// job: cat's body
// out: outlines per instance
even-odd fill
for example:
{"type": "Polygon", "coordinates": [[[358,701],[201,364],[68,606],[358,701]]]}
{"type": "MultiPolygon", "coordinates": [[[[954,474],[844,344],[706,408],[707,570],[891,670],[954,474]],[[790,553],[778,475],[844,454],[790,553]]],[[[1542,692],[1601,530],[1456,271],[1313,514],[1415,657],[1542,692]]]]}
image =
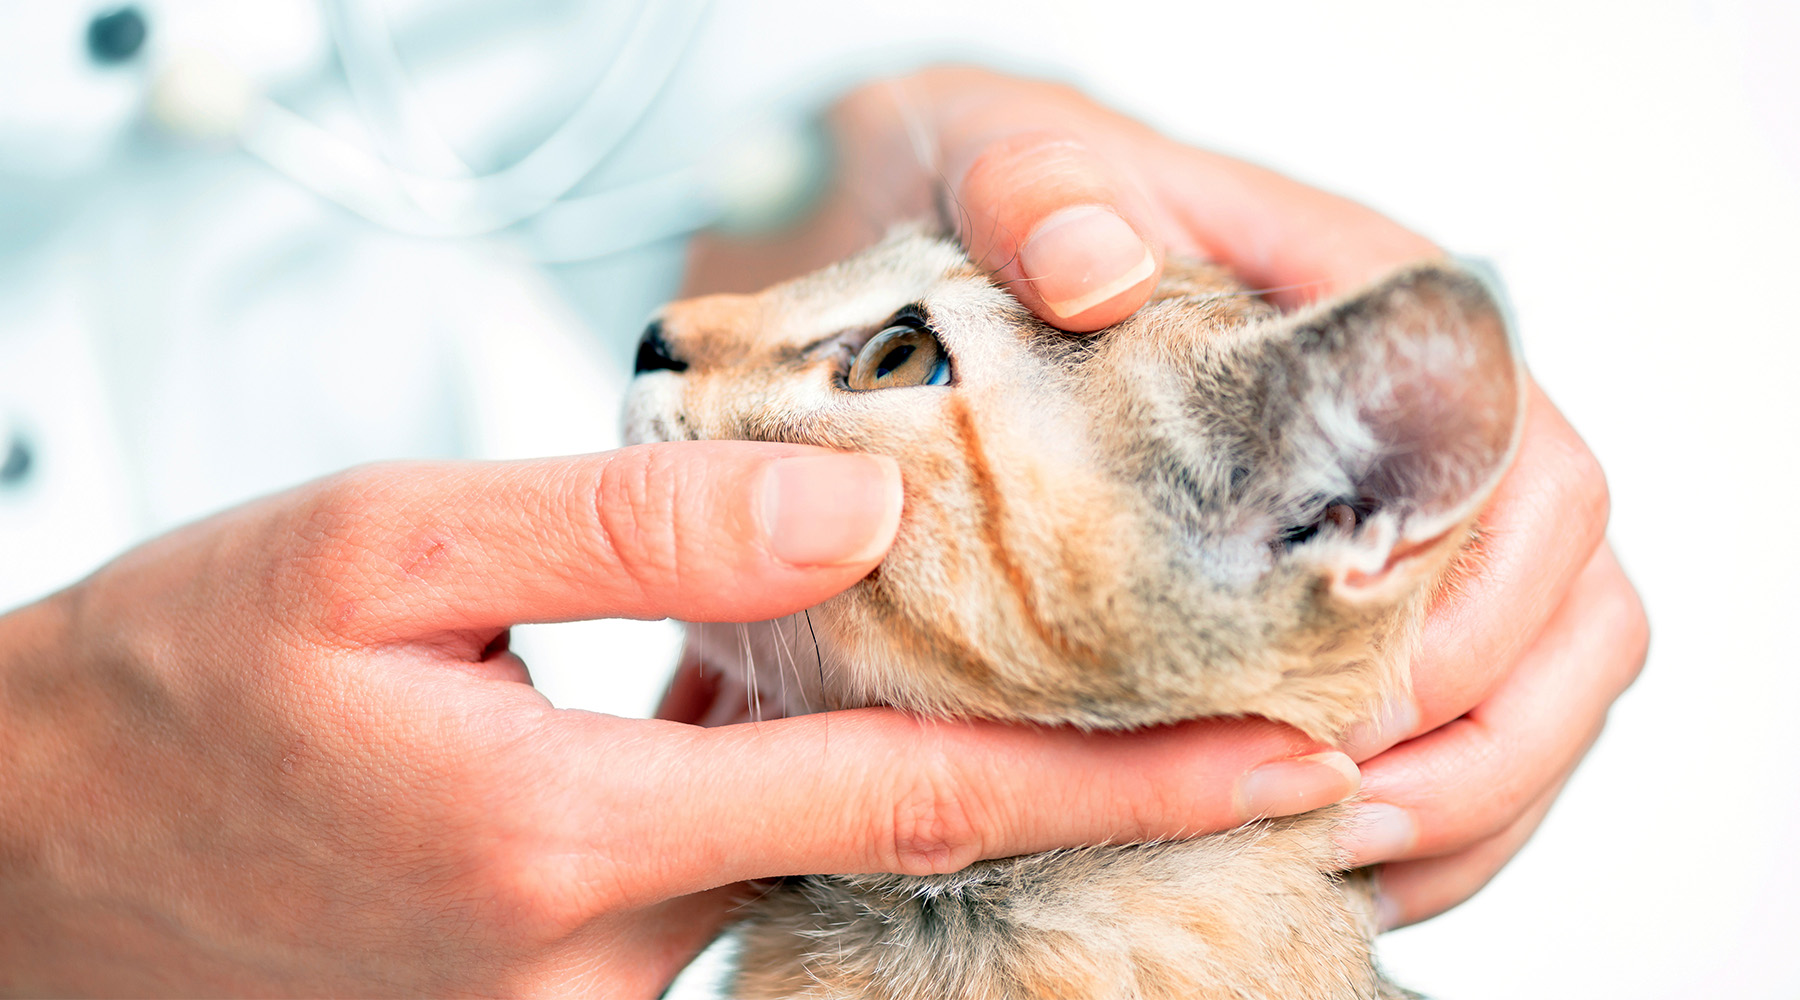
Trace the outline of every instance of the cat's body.
{"type": "MultiPolygon", "coordinates": [[[[627,427],[636,440],[700,438],[779,440],[893,455],[907,484],[902,528],[881,567],[849,592],[813,610],[806,625],[772,625],[749,642],[699,631],[694,650],[714,666],[743,668],[772,709],[788,712],[888,703],[930,714],[1129,728],[1213,715],[1263,715],[1331,740],[1402,692],[1423,606],[1464,546],[1476,511],[1510,456],[1520,415],[1521,378],[1497,308],[1480,282],[1451,267],[1420,266],[1352,299],[1295,317],[1279,317],[1214,267],[1174,264],[1151,306],[1097,337],[1065,335],[1036,322],[946,242],[914,234],[757,296],[712,297],[673,305],[645,339],[627,427]]],[[[1375,931],[1366,878],[1341,876],[1333,809],[1189,841],[1094,848],[980,863],[955,875],[806,876],[774,886],[745,922],[740,997],[1366,998],[1404,996],[1376,974],[1370,945],[1375,931]]]]}

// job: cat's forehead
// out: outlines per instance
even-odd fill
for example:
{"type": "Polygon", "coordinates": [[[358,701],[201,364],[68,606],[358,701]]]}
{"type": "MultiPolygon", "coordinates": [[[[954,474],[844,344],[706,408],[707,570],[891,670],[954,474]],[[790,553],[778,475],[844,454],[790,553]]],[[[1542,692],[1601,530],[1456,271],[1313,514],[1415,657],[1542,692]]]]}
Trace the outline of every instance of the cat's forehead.
{"type": "Polygon", "coordinates": [[[812,309],[823,321],[823,326],[846,326],[860,322],[878,322],[909,302],[920,302],[946,290],[970,284],[986,284],[986,278],[953,243],[923,236],[906,236],[893,239],[843,263],[772,289],[775,298],[795,308],[812,309]]]}
{"type": "Polygon", "coordinates": [[[762,311],[765,325],[779,331],[774,335],[790,343],[806,343],[839,331],[881,323],[906,305],[919,304],[972,307],[992,298],[988,277],[972,265],[954,244],[923,236],[907,236],[891,240],[870,251],[832,267],[766,291],[762,311]]]}

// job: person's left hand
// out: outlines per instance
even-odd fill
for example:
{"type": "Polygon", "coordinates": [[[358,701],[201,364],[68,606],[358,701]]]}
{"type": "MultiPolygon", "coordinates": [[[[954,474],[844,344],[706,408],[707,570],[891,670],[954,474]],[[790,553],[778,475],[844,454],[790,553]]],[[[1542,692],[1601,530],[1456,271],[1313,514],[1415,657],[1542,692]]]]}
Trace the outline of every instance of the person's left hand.
{"type": "MultiPolygon", "coordinates": [[[[837,184],[809,223],[775,241],[700,240],[689,270],[689,293],[754,289],[839,258],[875,240],[890,224],[946,211],[968,251],[1046,323],[1069,331],[1095,331],[1126,318],[1146,302],[1170,252],[1219,261],[1276,304],[1289,308],[1351,288],[1409,261],[1440,254],[1431,242],[1364,207],[1240,161],[1183,145],[1059,86],[956,67],[865,87],[844,100],[831,116],[840,156],[837,184]]],[[[1471,896],[1524,844],[1603,725],[1608,708],[1642,668],[1648,636],[1644,610],[1604,538],[1609,500],[1601,468],[1572,428],[1534,384],[1519,456],[1480,519],[1481,541],[1463,582],[1432,607],[1413,675],[1413,697],[1355,735],[1349,748],[1363,764],[1365,803],[1345,844],[1357,864],[1382,863],[1383,921],[1391,926],[1427,918],[1471,896]]]]}

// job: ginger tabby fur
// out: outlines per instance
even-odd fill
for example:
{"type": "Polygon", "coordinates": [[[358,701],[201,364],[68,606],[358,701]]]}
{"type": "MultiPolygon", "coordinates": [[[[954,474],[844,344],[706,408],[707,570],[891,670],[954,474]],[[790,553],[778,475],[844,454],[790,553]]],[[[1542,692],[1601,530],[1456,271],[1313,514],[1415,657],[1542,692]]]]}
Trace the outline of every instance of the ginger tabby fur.
{"type": "MultiPolygon", "coordinates": [[[[945,239],[905,231],[855,258],[751,296],[711,296],[670,305],[647,334],[626,415],[633,440],[716,439],[782,441],[893,455],[906,482],[899,535],[877,572],[806,615],[743,633],[690,629],[690,656],[745,675],[769,716],[886,703],[922,713],[1121,729],[1207,716],[1264,715],[1331,742],[1404,690],[1424,607],[1466,548],[1477,512],[1517,446],[1524,380],[1500,308],[1484,282],[1450,263],[1421,263],[1365,290],[1294,315],[1279,315],[1215,266],[1172,260],[1152,302],[1131,319],[1096,335],[1068,335],[1039,323],[945,239]]],[[[1374,919],[1367,875],[1347,874],[1332,835],[1343,811],[1328,809],[1187,841],[1097,847],[982,862],[951,875],[821,875],[782,880],[748,908],[736,994],[745,998],[1163,998],[1329,1000],[1410,996],[1381,978],[1373,958],[1374,919]]]]}

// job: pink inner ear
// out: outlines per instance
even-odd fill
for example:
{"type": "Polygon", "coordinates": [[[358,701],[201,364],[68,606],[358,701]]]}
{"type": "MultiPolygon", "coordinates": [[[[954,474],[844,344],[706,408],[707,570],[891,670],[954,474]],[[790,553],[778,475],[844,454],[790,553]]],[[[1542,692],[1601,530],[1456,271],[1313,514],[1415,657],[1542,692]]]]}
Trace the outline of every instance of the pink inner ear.
{"type": "Polygon", "coordinates": [[[1355,595],[1363,595],[1382,590],[1407,573],[1396,574],[1396,570],[1407,568],[1407,564],[1429,554],[1448,538],[1450,531],[1445,531],[1423,540],[1399,539],[1389,551],[1382,567],[1371,574],[1353,566],[1346,568],[1334,583],[1333,591],[1355,595]]]}
{"type": "Polygon", "coordinates": [[[1402,535],[1417,539],[1421,533],[1437,534],[1482,501],[1508,460],[1522,414],[1522,378],[1502,313],[1485,288],[1466,274],[1429,266],[1403,275],[1371,291],[1368,301],[1379,304],[1366,313],[1359,358],[1352,362],[1357,393],[1363,400],[1362,416],[1378,441],[1379,455],[1363,482],[1364,488],[1420,521],[1403,526],[1402,535]]]}

